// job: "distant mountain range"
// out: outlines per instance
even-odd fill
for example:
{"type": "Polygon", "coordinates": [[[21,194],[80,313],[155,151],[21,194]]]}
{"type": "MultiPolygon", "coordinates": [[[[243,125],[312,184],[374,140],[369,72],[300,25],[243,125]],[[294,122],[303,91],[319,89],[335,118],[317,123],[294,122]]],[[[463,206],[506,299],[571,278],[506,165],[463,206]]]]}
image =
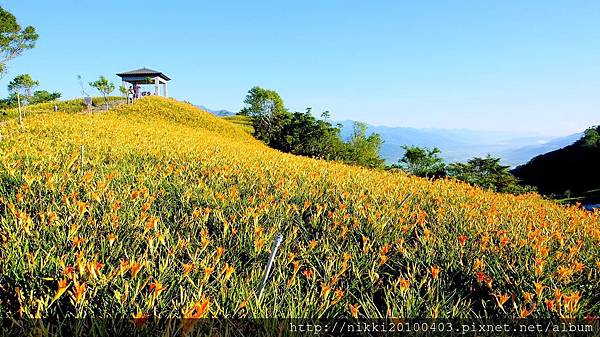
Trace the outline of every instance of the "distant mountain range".
{"type": "MultiPolygon", "coordinates": [[[[381,151],[381,156],[390,164],[398,161],[404,155],[403,145],[409,145],[433,148],[438,147],[442,152],[442,156],[446,162],[466,161],[476,156],[484,156],[488,154],[501,158],[504,165],[515,167],[526,163],[535,156],[559,149],[571,144],[580,138],[583,133],[578,133],[563,137],[553,137],[533,136],[520,133],[482,131],[463,129],[445,129],[425,128],[395,127],[368,125],[368,133],[379,133],[384,141],[381,151]]],[[[346,120],[338,123],[342,125],[341,134],[343,139],[348,139],[353,131],[353,121],[346,120]]],[[[195,105],[199,108],[221,117],[236,115],[235,113],[224,109],[214,110],[202,105],[195,105]]]]}
{"type": "MultiPolygon", "coordinates": [[[[368,125],[367,133],[379,133],[384,143],[381,150],[381,155],[389,163],[395,163],[403,156],[404,150],[400,147],[407,145],[426,147],[432,148],[437,146],[442,151],[441,155],[446,162],[465,161],[475,156],[485,156],[489,154],[493,156],[502,158],[502,163],[513,167],[525,163],[535,156],[564,147],[571,144],[582,136],[582,133],[561,137],[552,138],[540,136],[531,136],[519,133],[480,131],[464,129],[443,129],[376,126],[368,125]]],[[[353,132],[353,121],[341,121],[342,129],[342,137],[347,140],[353,132]]]]}
{"type": "Polygon", "coordinates": [[[213,114],[217,116],[224,117],[228,116],[232,116],[236,114],[237,113],[233,112],[224,109],[218,110],[213,110],[206,107],[202,105],[194,105],[198,108],[204,110],[213,114]]]}
{"type": "Polygon", "coordinates": [[[525,184],[536,186],[541,193],[567,197],[579,197],[588,202],[600,203],[600,175],[598,175],[598,167],[600,167],[600,126],[588,130],[580,139],[567,146],[535,157],[526,164],[517,167],[511,172],[525,184]]]}

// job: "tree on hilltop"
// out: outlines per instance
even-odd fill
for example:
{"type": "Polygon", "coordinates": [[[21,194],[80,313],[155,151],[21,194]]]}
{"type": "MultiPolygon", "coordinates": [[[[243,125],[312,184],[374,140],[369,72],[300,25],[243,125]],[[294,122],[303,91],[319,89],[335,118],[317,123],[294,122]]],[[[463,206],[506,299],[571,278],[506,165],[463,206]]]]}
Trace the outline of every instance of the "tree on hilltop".
{"type": "Polygon", "coordinates": [[[89,83],[90,86],[97,89],[103,96],[105,103],[105,107],[107,112],[109,108],[108,99],[108,95],[114,91],[115,87],[114,83],[110,82],[106,77],[102,76],[100,76],[98,80],[89,83]]]}
{"type": "Polygon", "coordinates": [[[56,100],[60,98],[61,97],[61,93],[57,92],[50,92],[46,90],[36,90],[33,94],[29,99],[29,104],[35,104],[48,102],[56,100]]]}
{"type": "Polygon", "coordinates": [[[32,90],[39,85],[38,81],[33,80],[29,74],[23,74],[15,77],[8,85],[8,92],[17,96],[17,100],[19,116],[19,124],[22,125],[22,114],[21,99],[23,98],[25,102],[29,102],[32,96],[32,90]]]}
{"type": "Polygon", "coordinates": [[[249,116],[252,118],[255,131],[255,137],[269,144],[272,138],[279,134],[285,122],[285,118],[289,115],[286,110],[282,99],[276,91],[270,90],[255,86],[249,90],[244,100],[246,106],[241,110],[239,114],[249,116]]]}
{"type": "Polygon", "coordinates": [[[348,146],[348,160],[353,163],[363,166],[373,168],[383,167],[384,160],[380,158],[379,153],[383,142],[379,134],[374,133],[367,136],[367,124],[360,122],[354,122],[353,127],[353,132],[347,144],[348,146]]]}
{"type": "Polygon", "coordinates": [[[6,71],[6,63],[18,56],[25,50],[33,48],[39,36],[34,27],[28,26],[22,29],[14,15],[1,7],[0,8],[0,79],[6,71]]]}
{"type": "Polygon", "coordinates": [[[510,166],[500,165],[500,158],[494,158],[489,155],[483,158],[479,157],[475,157],[464,163],[453,163],[448,166],[448,176],[467,182],[474,185],[500,192],[518,194],[532,191],[533,187],[519,185],[519,179],[512,174],[509,170],[510,166]]]}
{"type": "Polygon", "coordinates": [[[443,160],[440,156],[441,150],[438,148],[431,149],[414,146],[401,146],[405,151],[404,156],[392,167],[397,167],[405,170],[414,175],[427,178],[436,177],[436,178],[445,176],[445,172],[446,166],[443,160]]]}

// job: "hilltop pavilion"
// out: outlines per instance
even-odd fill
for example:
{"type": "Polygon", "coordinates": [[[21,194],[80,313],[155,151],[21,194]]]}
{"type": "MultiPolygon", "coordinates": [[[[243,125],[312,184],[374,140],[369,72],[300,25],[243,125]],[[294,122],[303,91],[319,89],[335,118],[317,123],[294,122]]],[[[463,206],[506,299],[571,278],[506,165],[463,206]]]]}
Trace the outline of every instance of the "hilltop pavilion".
{"type": "Polygon", "coordinates": [[[170,78],[161,72],[146,68],[142,68],[117,74],[122,80],[123,86],[128,87],[127,83],[131,85],[155,85],[155,95],[160,96],[161,94],[160,86],[162,85],[163,89],[162,96],[168,97],[168,82],[170,78]]]}

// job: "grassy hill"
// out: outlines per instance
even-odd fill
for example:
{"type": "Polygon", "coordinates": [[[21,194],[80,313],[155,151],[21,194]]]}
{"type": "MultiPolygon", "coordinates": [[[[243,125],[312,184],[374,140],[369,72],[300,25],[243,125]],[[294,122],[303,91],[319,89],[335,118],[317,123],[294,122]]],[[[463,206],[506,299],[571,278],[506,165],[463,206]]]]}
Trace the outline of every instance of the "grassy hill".
{"type": "Polygon", "coordinates": [[[0,316],[49,317],[142,317],[148,315],[166,317],[481,317],[582,317],[600,312],[600,251],[600,215],[555,204],[536,195],[515,196],[484,191],[456,181],[428,180],[289,155],[268,148],[232,123],[173,100],[151,97],[106,113],[90,114],[42,111],[26,117],[22,131],[13,120],[0,129],[0,262],[0,316]],[[284,235],[263,300],[256,298],[272,243],[278,232],[284,235]]]}

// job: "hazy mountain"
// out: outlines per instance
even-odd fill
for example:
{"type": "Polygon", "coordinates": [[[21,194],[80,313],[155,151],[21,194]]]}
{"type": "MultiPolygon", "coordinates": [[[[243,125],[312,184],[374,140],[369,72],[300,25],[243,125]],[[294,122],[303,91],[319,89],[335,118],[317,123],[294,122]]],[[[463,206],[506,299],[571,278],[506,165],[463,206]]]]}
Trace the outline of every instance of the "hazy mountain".
{"type": "Polygon", "coordinates": [[[577,133],[568,136],[556,138],[540,144],[526,146],[516,149],[509,150],[499,154],[505,163],[509,165],[514,166],[526,163],[533,158],[539,155],[563,148],[575,142],[583,136],[583,133],[577,133]]]}
{"type": "Polygon", "coordinates": [[[600,126],[587,130],[574,144],[537,156],[524,165],[519,166],[511,172],[525,184],[536,186],[541,193],[575,197],[582,197],[589,201],[600,202],[600,175],[598,175],[598,167],[600,167],[600,126]]]}
{"type": "Polygon", "coordinates": [[[206,107],[202,105],[194,105],[197,107],[201,109],[211,113],[217,116],[223,117],[228,116],[232,116],[236,114],[237,113],[226,110],[223,109],[219,110],[213,110],[206,107]]]}
{"type": "MultiPolygon", "coordinates": [[[[382,157],[389,163],[394,163],[403,156],[404,152],[400,146],[407,145],[426,147],[437,147],[441,149],[443,158],[448,162],[465,161],[475,156],[484,156],[488,154],[502,158],[503,164],[513,166],[525,163],[535,156],[571,144],[582,135],[577,134],[566,137],[552,138],[536,135],[529,135],[521,133],[469,130],[465,129],[445,129],[375,126],[368,125],[368,133],[379,133],[384,141],[381,152],[382,157]]],[[[353,126],[353,121],[342,121],[342,136],[345,140],[352,134],[353,126]]]]}

